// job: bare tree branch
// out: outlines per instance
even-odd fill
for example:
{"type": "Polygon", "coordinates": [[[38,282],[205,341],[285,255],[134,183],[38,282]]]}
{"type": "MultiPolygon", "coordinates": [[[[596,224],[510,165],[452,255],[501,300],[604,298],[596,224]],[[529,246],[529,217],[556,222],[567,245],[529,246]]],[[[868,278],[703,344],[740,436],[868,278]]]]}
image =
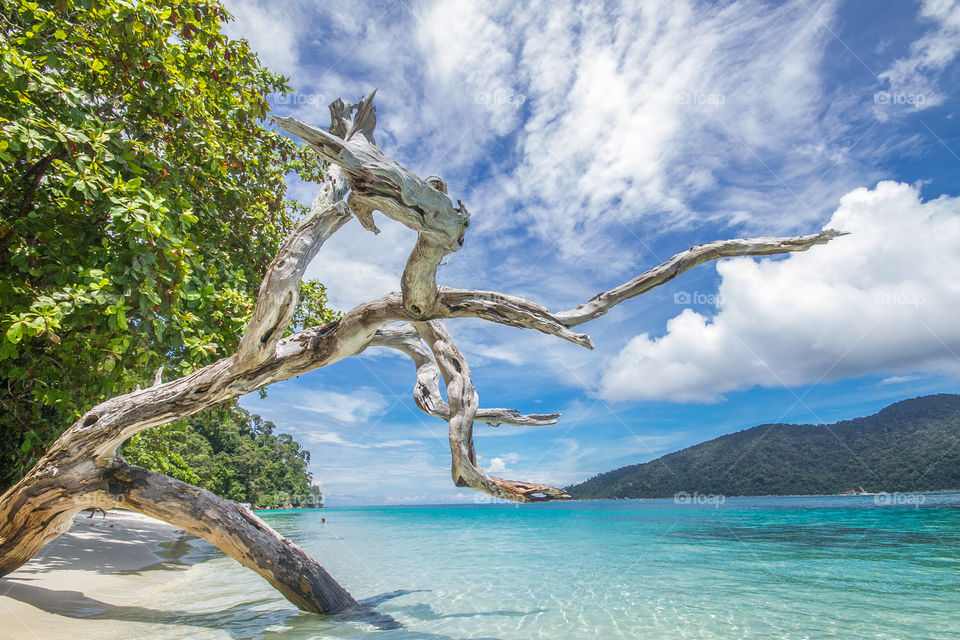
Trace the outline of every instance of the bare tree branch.
{"type": "Polygon", "coordinates": [[[446,318],[475,317],[501,324],[523,328],[531,328],[557,336],[590,349],[595,348],[588,335],[574,333],[554,315],[545,308],[524,299],[496,292],[463,290],[439,287],[438,307],[443,307],[433,314],[433,318],[446,318]]]}
{"type": "MultiPolygon", "coordinates": [[[[429,415],[448,421],[450,417],[450,407],[442,398],[439,388],[440,372],[431,352],[424,347],[415,329],[408,326],[386,327],[378,330],[368,345],[372,347],[388,347],[401,351],[410,357],[415,363],[417,375],[417,383],[414,389],[414,400],[419,409],[429,415]]],[[[504,424],[516,426],[544,426],[556,424],[560,414],[522,414],[513,409],[496,408],[486,409],[477,409],[474,419],[475,422],[487,423],[494,427],[504,424]]]]}
{"type": "Polygon", "coordinates": [[[313,208],[267,269],[254,311],[236,353],[191,374],[165,383],[159,370],[152,387],[112,398],[91,408],[58,439],[31,471],[0,498],[0,576],[14,570],[67,528],[74,513],[91,506],[122,504],[196,532],[262,575],[297,606],[310,612],[333,613],[356,603],[319,565],[243,508],[189,485],[131,466],[116,457],[117,448],[133,434],[354,355],[373,345],[398,349],[413,359],[418,375],[413,397],[420,410],[448,421],[454,483],[499,497],[522,502],[569,498],[561,489],[542,484],[493,478],[479,468],[473,441],[473,422],[541,426],[555,423],[560,414],[524,415],[509,409],[480,409],[467,362],[452,341],[440,319],[473,317],[520,328],[531,328],[592,349],[591,339],[570,329],[602,315],[613,306],[660,285],[698,264],[725,257],[802,251],[842,234],[830,230],[809,236],[721,241],[693,248],[574,309],[555,314],[527,300],[495,292],[438,288],[435,274],[443,257],[460,249],[471,216],[461,202],[455,208],[440,177],[423,180],[388,157],[375,143],[376,112],[372,102],[375,91],[355,105],[338,100],[330,106],[332,122],[329,132],[284,117],[275,120],[282,129],[300,137],[333,165],[313,208]],[[401,279],[401,290],[359,305],[334,322],[281,338],[293,315],[304,270],[325,241],[354,214],[365,228],[377,232],[372,212],[379,211],[419,233],[401,279]],[[384,327],[397,321],[412,322],[414,327],[384,327]],[[439,378],[445,381],[448,402],[442,401],[439,378]]]}
{"type": "Polygon", "coordinates": [[[489,476],[478,467],[472,435],[472,426],[477,410],[477,393],[472,383],[468,364],[455,345],[441,322],[434,320],[429,322],[417,322],[412,325],[434,353],[435,360],[445,381],[450,410],[449,429],[449,440],[452,457],[452,476],[456,486],[471,488],[499,498],[521,502],[555,499],[569,499],[569,495],[561,489],[543,484],[506,480],[489,476]]]}
{"type": "Polygon", "coordinates": [[[289,118],[273,118],[280,128],[303,139],[325,159],[343,168],[349,177],[352,192],[348,204],[367,229],[377,231],[372,215],[374,209],[418,232],[419,236],[401,278],[404,308],[415,318],[428,318],[437,298],[436,271],[445,255],[459,250],[464,241],[464,232],[469,223],[469,213],[462,204],[456,209],[446,194],[434,184],[428,183],[391,159],[378,147],[373,137],[376,120],[376,111],[372,104],[374,90],[357,105],[335,101],[330,107],[333,123],[330,133],[289,118]]]}
{"type": "Polygon", "coordinates": [[[273,356],[276,345],[289,325],[298,304],[300,283],[304,272],[325,241],[351,218],[351,214],[343,200],[349,187],[340,169],[335,167],[328,171],[326,183],[312,205],[310,214],[280,250],[269,266],[260,287],[255,309],[237,350],[236,362],[248,367],[256,366],[273,356]]]}
{"type": "Polygon", "coordinates": [[[164,475],[116,461],[104,475],[109,495],[121,505],[178,526],[205,539],[246,567],[254,570],[299,608],[324,612],[340,611],[358,605],[354,598],[330,576],[325,569],[289,540],[281,536],[244,506],[164,475]]]}
{"type": "Polygon", "coordinates": [[[662,264],[613,289],[598,294],[589,301],[570,310],[557,313],[553,316],[562,324],[568,327],[574,327],[604,315],[609,309],[623,301],[644,293],[671,280],[689,269],[709,261],[723,258],[741,256],[759,256],[804,251],[815,245],[825,244],[834,238],[847,234],[829,229],[816,234],[793,237],[738,239],[718,241],[696,246],[677,254],[662,264]]]}

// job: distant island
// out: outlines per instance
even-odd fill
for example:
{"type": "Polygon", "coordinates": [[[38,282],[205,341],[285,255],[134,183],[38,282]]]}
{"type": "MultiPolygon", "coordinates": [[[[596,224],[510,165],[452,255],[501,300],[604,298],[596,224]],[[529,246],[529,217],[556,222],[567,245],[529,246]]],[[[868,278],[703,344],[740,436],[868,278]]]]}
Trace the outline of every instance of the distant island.
{"type": "Polygon", "coordinates": [[[621,467],[565,489],[575,499],[666,498],[682,493],[733,496],[835,494],[855,490],[897,492],[960,489],[960,394],[939,394],[897,402],[871,416],[822,425],[765,424],[723,436],[641,464],[621,467]]]}

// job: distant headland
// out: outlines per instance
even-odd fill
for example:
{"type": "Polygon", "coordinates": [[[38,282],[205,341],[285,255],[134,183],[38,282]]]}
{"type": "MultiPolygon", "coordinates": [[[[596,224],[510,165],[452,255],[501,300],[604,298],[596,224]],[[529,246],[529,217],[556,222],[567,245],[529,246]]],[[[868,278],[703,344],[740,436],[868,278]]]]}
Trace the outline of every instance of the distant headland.
{"type": "Polygon", "coordinates": [[[743,496],[935,491],[960,489],[960,395],[940,394],[899,401],[870,416],[823,425],[765,424],[720,437],[644,463],[612,470],[566,489],[576,499],[667,498],[682,494],[743,496]]]}

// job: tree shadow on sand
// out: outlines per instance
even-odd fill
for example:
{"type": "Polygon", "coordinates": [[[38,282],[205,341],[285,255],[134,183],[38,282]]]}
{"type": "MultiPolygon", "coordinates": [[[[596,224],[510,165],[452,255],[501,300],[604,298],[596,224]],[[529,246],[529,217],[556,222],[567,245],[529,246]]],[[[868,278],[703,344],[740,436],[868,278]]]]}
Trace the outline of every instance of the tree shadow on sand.
{"type": "MultiPolygon", "coordinates": [[[[276,600],[260,599],[244,602],[225,609],[203,612],[154,609],[135,605],[115,605],[92,598],[78,591],[58,590],[24,583],[20,580],[0,579],[0,595],[14,599],[49,613],[73,619],[108,620],[216,629],[226,632],[233,638],[246,638],[270,630],[273,637],[315,637],[317,633],[334,632],[339,636],[348,631],[351,638],[362,639],[367,637],[427,640],[455,640],[449,636],[416,631],[406,628],[391,615],[376,611],[375,607],[389,600],[425,590],[397,590],[362,600],[351,610],[330,616],[325,616],[287,609],[258,610],[256,606],[276,600]]],[[[523,616],[533,612],[504,611],[446,614],[437,613],[429,605],[417,604],[400,609],[407,615],[418,620],[436,620],[446,618],[484,616],[523,616]]]]}

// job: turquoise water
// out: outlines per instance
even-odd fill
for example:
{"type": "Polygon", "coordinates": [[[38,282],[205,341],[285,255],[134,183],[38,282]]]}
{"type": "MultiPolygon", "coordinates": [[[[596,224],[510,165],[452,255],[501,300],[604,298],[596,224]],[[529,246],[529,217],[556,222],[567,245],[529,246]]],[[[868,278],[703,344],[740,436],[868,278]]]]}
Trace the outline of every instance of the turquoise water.
{"type": "Polygon", "coordinates": [[[157,610],[156,637],[228,637],[390,639],[681,638],[960,638],[960,493],[893,496],[743,498],[676,504],[671,500],[374,508],[331,508],[326,510],[264,513],[263,518],[318,559],[357,599],[373,599],[379,618],[322,617],[297,612],[263,580],[203,544],[194,553],[197,564],[149,604],[157,610]]]}

